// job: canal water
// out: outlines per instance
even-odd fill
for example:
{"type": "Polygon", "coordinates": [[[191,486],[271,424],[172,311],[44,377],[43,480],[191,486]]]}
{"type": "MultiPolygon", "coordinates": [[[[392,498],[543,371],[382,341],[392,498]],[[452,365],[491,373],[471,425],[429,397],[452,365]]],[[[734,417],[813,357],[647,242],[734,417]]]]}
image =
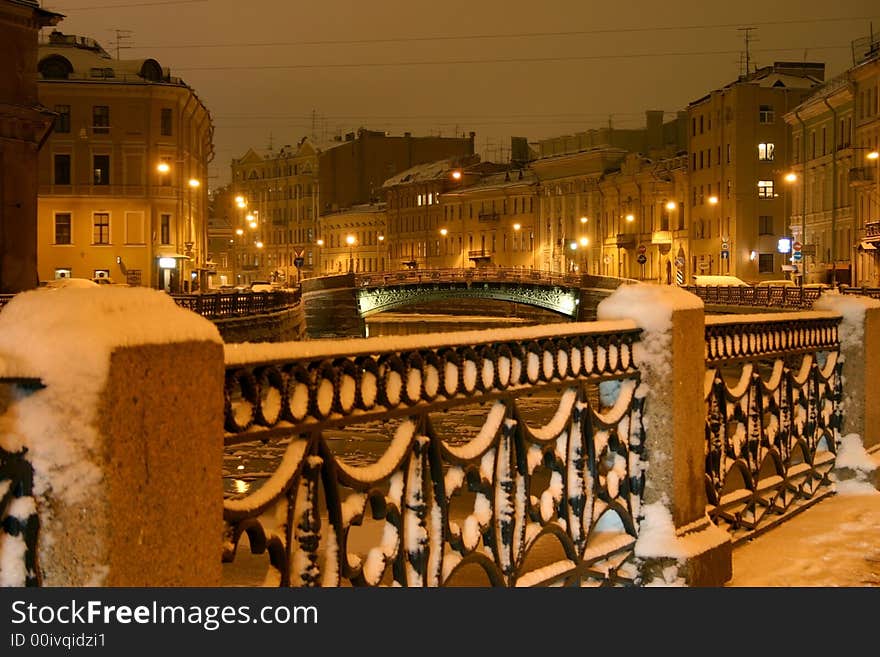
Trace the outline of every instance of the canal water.
{"type": "MultiPolygon", "coordinates": [[[[382,313],[367,319],[367,335],[374,336],[405,335],[526,326],[540,323],[540,318],[495,315],[489,316],[446,314],[428,314],[382,313]]],[[[259,441],[238,444],[226,450],[224,460],[224,489],[227,496],[238,497],[252,493],[268,478],[280,462],[289,440],[274,440],[266,443],[259,441]]],[[[355,427],[325,432],[324,436],[341,460],[351,465],[360,466],[375,462],[384,452],[393,433],[392,423],[380,421],[355,427]]],[[[468,407],[450,410],[432,415],[431,420],[438,435],[452,445],[465,444],[476,435],[486,418],[487,407],[468,407]]],[[[549,420],[555,410],[559,400],[555,394],[518,399],[519,409],[537,425],[549,420]]]]}

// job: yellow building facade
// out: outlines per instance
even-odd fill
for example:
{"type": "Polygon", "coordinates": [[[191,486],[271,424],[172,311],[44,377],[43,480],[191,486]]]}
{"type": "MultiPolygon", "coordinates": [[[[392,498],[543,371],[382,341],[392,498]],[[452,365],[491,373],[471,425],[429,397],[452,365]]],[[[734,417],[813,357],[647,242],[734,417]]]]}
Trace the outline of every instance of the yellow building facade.
{"type": "Polygon", "coordinates": [[[56,113],[55,128],[39,159],[38,259],[39,277],[43,281],[65,276],[86,278],[109,277],[115,282],[153,287],[177,293],[206,287],[211,267],[207,255],[207,167],[213,156],[213,127],[210,113],[192,89],[153,59],[115,60],[92,39],[53,32],[39,48],[39,96],[42,103],[56,113]]]}

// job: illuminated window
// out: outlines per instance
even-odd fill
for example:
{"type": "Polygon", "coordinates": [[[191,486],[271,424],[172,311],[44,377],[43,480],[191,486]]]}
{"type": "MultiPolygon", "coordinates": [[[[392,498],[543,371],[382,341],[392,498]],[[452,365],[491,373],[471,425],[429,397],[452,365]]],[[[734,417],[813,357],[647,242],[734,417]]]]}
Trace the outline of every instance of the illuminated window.
{"type": "Polygon", "coordinates": [[[763,199],[774,198],[774,182],[771,180],[758,180],[758,197],[763,199]]]}
{"type": "Polygon", "coordinates": [[[775,146],[773,143],[760,143],[758,146],[758,159],[761,161],[770,161],[774,160],[775,146]]]}

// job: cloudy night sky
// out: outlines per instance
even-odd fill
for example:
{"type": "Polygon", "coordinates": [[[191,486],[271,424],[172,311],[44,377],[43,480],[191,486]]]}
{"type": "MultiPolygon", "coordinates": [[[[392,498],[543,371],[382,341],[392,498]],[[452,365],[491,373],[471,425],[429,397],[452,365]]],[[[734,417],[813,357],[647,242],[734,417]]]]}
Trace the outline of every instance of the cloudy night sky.
{"type": "Polygon", "coordinates": [[[880,6],[873,0],[832,3],[809,0],[708,2],[618,3],[575,0],[385,1],[328,0],[308,3],[277,0],[47,0],[42,5],[67,16],[55,29],[96,39],[115,56],[118,29],[121,59],[153,57],[194,88],[214,117],[216,157],[211,164],[212,188],[229,181],[229,162],[249,148],[294,144],[307,134],[326,139],[361,127],[415,135],[476,133],[477,150],[487,159],[506,159],[511,136],[526,136],[530,141],[606,125],[640,127],[647,109],[660,109],[673,114],[701,96],[734,80],[743,68],[747,26],[752,68],[780,61],[824,61],[828,79],[852,65],[851,41],[880,31],[880,6]]]}

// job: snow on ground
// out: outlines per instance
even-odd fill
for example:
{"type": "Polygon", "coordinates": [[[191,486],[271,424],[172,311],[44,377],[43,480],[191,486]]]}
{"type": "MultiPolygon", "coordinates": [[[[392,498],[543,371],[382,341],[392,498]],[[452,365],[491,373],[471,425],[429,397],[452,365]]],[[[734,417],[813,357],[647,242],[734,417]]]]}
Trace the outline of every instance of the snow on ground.
{"type": "MultiPolygon", "coordinates": [[[[781,525],[734,549],[733,560],[733,578],[726,586],[733,587],[880,587],[880,491],[870,489],[866,486],[856,487],[839,486],[837,494],[818,503],[781,525]]],[[[880,451],[871,456],[880,465],[880,451]]]]}

